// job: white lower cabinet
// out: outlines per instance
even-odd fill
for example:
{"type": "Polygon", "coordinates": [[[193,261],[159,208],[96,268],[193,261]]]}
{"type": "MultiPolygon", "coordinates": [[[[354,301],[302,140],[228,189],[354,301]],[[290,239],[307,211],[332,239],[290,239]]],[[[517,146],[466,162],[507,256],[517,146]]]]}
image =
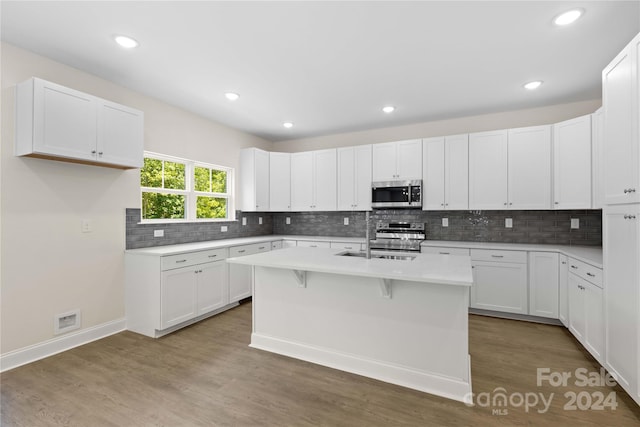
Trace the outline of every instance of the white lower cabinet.
{"type": "Polygon", "coordinates": [[[358,251],[362,250],[362,246],[360,243],[348,242],[343,242],[334,241],[330,242],[330,248],[335,249],[340,249],[347,250],[358,251]]]}
{"type": "MultiPolygon", "coordinates": [[[[252,296],[252,266],[233,264],[229,264],[229,302],[232,303],[248,297],[252,296]]],[[[229,257],[237,257],[250,255],[271,250],[271,242],[245,245],[229,247],[229,257]]]]}
{"type": "Polygon", "coordinates": [[[558,317],[565,327],[569,328],[569,310],[568,287],[568,257],[565,255],[559,255],[558,286],[558,298],[559,306],[558,317]]]}
{"type": "Polygon", "coordinates": [[[316,241],[302,240],[298,240],[297,242],[297,246],[300,247],[321,248],[330,248],[331,246],[331,242],[329,241],[316,241]]]}
{"type": "Polygon", "coordinates": [[[568,258],[569,272],[567,281],[568,285],[569,313],[569,329],[572,333],[599,363],[604,363],[605,338],[604,319],[604,304],[602,282],[602,270],[574,259],[568,258]]]}
{"type": "Polygon", "coordinates": [[[427,247],[423,246],[421,249],[421,253],[434,254],[445,255],[468,256],[470,255],[470,249],[465,248],[447,247],[427,247]]]}
{"type": "Polygon", "coordinates": [[[529,252],[529,315],[558,319],[559,303],[559,254],[552,252],[529,252]]]}
{"type": "Polygon", "coordinates": [[[224,306],[228,303],[227,271],[226,263],[223,259],[218,261],[170,270],[163,271],[161,277],[161,322],[160,329],[166,329],[197,317],[206,314],[224,306]]]}
{"type": "Polygon", "coordinates": [[[277,240],[279,241],[272,241],[271,244],[271,250],[282,249],[283,247],[283,241],[281,240],[277,240]]]}
{"type": "Polygon", "coordinates": [[[297,245],[297,241],[295,240],[283,240],[282,242],[282,246],[283,248],[296,247],[297,245]]]}
{"type": "Polygon", "coordinates": [[[125,300],[127,329],[155,338],[203,318],[208,314],[229,305],[228,270],[226,261],[228,249],[221,248],[164,256],[130,253],[125,253],[125,300]]]}
{"type": "Polygon", "coordinates": [[[528,310],[527,287],[527,253],[518,251],[500,251],[472,249],[471,254],[474,281],[474,285],[471,289],[471,307],[481,309],[513,313],[527,314],[528,310]]]}

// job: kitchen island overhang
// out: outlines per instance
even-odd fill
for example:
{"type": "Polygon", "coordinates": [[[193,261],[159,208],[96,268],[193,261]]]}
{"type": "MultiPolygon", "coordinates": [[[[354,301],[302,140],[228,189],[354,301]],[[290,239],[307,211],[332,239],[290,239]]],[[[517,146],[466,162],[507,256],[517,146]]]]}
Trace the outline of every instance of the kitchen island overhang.
{"type": "Polygon", "coordinates": [[[340,250],[295,247],[231,259],[226,262],[253,266],[253,329],[249,346],[468,403],[471,398],[470,358],[468,352],[468,318],[469,288],[473,282],[470,257],[420,254],[412,260],[369,259],[337,255],[340,250]]]}

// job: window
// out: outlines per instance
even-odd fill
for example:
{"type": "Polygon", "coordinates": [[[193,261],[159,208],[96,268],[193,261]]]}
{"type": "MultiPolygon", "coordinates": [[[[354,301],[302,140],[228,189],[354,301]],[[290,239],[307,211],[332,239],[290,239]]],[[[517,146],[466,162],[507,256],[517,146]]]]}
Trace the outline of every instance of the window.
{"type": "Polygon", "coordinates": [[[144,165],[140,172],[140,178],[142,209],[142,222],[190,221],[234,220],[234,214],[232,193],[233,185],[233,169],[226,167],[171,157],[154,153],[145,152],[144,165]]]}

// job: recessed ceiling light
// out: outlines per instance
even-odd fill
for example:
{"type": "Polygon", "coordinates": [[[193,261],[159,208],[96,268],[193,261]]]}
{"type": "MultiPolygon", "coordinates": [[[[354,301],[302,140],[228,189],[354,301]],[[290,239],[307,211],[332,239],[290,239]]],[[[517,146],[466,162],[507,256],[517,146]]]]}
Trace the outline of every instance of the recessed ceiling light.
{"type": "Polygon", "coordinates": [[[134,48],[138,46],[139,44],[137,41],[132,38],[126,36],[120,35],[116,35],[118,36],[114,36],[114,40],[121,46],[128,49],[134,48]]]}
{"type": "Polygon", "coordinates": [[[293,127],[293,123],[291,122],[284,122],[283,125],[285,128],[291,128],[293,127]]]}
{"type": "Polygon", "coordinates": [[[226,94],[225,92],[225,96],[228,100],[233,101],[237,100],[239,97],[240,96],[236,93],[231,92],[227,92],[226,94]]]}
{"type": "Polygon", "coordinates": [[[562,26],[568,25],[574,22],[581,17],[583,13],[583,9],[575,9],[563,13],[557,16],[553,21],[555,25],[562,26]]]}
{"type": "Polygon", "coordinates": [[[395,109],[395,107],[393,106],[386,106],[384,107],[383,107],[382,111],[386,113],[390,113],[394,111],[395,109]]]}
{"type": "Polygon", "coordinates": [[[524,88],[529,90],[533,90],[536,89],[541,86],[543,82],[541,81],[532,81],[525,84],[524,83],[524,88]]]}

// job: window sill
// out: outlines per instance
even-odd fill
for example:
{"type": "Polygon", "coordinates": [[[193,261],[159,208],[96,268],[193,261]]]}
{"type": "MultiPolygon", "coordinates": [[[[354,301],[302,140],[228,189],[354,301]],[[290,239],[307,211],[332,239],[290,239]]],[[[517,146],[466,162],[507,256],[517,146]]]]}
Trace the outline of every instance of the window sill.
{"type": "Polygon", "coordinates": [[[173,224],[191,224],[214,223],[229,223],[238,222],[238,219],[210,219],[188,220],[168,220],[161,219],[157,220],[145,220],[137,222],[138,225],[160,224],[164,224],[168,225],[173,224]]]}

